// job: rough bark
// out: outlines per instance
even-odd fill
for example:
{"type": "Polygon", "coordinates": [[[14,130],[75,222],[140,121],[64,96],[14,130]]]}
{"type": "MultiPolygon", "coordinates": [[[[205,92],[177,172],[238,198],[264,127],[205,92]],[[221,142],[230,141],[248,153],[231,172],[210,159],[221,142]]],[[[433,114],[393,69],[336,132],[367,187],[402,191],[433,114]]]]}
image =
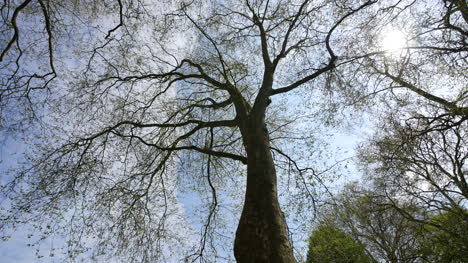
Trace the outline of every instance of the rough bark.
{"type": "Polygon", "coordinates": [[[247,162],[247,184],[246,193],[243,210],[237,230],[234,247],[234,252],[237,262],[244,263],[260,263],[264,262],[291,263],[296,262],[288,237],[286,223],[278,201],[277,192],[277,181],[275,168],[270,149],[268,134],[263,118],[252,118],[246,128],[244,135],[244,142],[246,145],[248,164],[247,162]]]}

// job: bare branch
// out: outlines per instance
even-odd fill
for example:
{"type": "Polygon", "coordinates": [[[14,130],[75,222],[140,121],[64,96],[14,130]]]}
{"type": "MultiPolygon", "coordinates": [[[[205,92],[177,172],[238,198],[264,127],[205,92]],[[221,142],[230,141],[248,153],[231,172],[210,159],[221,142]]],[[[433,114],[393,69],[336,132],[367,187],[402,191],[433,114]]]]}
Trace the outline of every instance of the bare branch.
{"type": "Polygon", "coordinates": [[[17,7],[15,9],[12,16],[11,21],[14,30],[14,34],[13,36],[10,40],[5,48],[0,55],[0,61],[4,61],[3,60],[8,52],[16,41],[18,41],[19,35],[19,29],[16,21],[18,16],[22,9],[23,9],[32,1],[30,0],[26,0],[17,7]]]}
{"type": "Polygon", "coordinates": [[[114,31],[115,31],[122,26],[123,26],[123,7],[122,0],[117,0],[117,1],[119,5],[119,23],[113,28],[108,31],[106,37],[105,35],[105,39],[108,39],[114,31]]]}

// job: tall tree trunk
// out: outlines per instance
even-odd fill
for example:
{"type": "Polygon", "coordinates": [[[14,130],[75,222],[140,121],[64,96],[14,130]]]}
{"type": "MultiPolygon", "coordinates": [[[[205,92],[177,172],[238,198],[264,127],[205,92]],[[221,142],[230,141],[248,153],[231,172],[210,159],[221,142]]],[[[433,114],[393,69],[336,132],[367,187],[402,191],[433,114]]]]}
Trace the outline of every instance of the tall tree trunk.
{"type": "Polygon", "coordinates": [[[280,263],[292,263],[296,262],[288,237],[285,219],[278,202],[277,191],[277,181],[275,168],[270,149],[268,133],[263,119],[260,123],[250,122],[244,134],[244,142],[246,146],[248,162],[247,167],[247,186],[244,206],[236,234],[234,249],[235,259],[240,263],[261,263],[266,262],[271,263],[275,262],[280,263]]]}

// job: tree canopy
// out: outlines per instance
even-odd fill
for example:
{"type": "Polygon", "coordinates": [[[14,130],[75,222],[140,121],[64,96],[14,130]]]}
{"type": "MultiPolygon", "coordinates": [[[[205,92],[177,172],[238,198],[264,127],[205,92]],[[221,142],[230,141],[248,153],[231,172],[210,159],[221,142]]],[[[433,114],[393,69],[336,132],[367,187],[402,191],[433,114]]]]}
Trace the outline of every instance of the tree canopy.
{"type": "Polygon", "coordinates": [[[0,130],[17,131],[19,127],[32,127],[23,131],[29,146],[27,163],[2,177],[1,230],[7,232],[29,221],[34,223],[40,240],[55,235],[67,237],[62,251],[72,260],[88,257],[96,261],[114,258],[131,262],[180,261],[217,262],[234,258],[239,262],[295,262],[293,232],[287,223],[297,226],[299,218],[308,218],[318,202],[326,178],[338,165],[321,146],[322,137],[342,124],[352,123],[345,106],[353,107],[352,111],[373,108],[366,114],[376,114],[381,131],[361,152],[361,162],[369,174],[382,174],[374,183],[380,184],[382,197],[408,218],[389,191],[396,191],[412,201],[411,206],[461,212],[466,204],[466,122],[467,118],[466,65],[466,38],[467,10],[465,1],[344,1],[183,1],[119,0],[115,1],[65,0],[4,1],[1,7],[1,45],[0,130]],[[399,28],[406,34],[405,45],[396,51],[386,50],[380,42],[392,28],[399,28]],[[179,204],[184,197],[193,200],[195,209],[179,204]],[[222,225],[237,225],[237,230],[222,225]],[[429,183],[429,191],[420,190],[429,183]],[[422,184],[407,183],[414,179],[422,184]]]}

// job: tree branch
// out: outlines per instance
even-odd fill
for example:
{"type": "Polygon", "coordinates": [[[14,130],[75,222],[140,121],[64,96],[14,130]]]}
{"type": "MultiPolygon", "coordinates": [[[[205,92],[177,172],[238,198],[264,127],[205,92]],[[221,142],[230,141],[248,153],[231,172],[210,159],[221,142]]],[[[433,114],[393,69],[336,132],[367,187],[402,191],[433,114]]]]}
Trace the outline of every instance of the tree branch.
{"type": "Polygon", "coordinates": [[[123,25],[123,5],[121,0],[117,0],[117,1],[119,5],[119,22],[114,28],[110,29],[105,37],[105,39],[108,39],[114,31],[115,31],[120,27],[123,25]]]}
{"type": "Polygon", "coordinates": [[[5,48],[0,55],[0,63],[4,59],[6,55],[11,48],[14,43],[18,40],[19,36],[19,31],[16,20],[17,20],[17,17],[21,10],[25,8],[31,1],[32,0],[26,0],[16,8],[15,9],[12,16],[11,23],[14,30],[14,34],[12,38],[10,40],[5,48]]]}

